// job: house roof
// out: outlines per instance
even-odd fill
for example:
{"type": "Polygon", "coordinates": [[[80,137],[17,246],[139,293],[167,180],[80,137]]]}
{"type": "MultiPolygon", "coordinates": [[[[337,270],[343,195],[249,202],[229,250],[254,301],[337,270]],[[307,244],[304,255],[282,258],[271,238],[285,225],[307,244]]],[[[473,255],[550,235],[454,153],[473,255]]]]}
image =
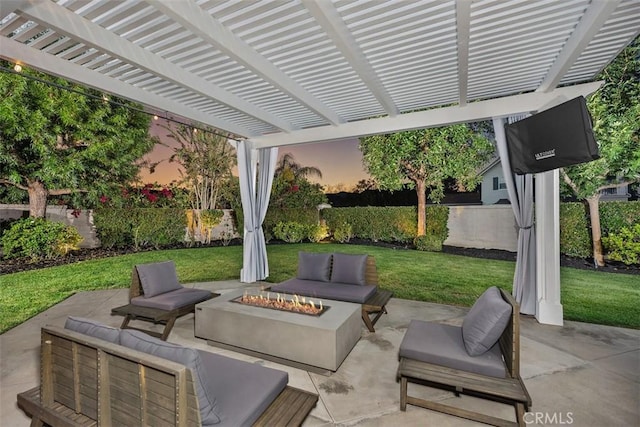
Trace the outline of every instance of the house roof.
{"type": "Polygon", "coordinates": [[[640,3],[636,0],[387,0],[304,0],[276,1],[194,0],[1,0],[0,5],[0,56],[141,103],[161,117],[174,115],[250,139],[257,147],[340,139],[370,134],[480,119],[517,112],[534,111],[596,89],[597,84],[571,86],[590,81],[640,32],[640,3]]]}

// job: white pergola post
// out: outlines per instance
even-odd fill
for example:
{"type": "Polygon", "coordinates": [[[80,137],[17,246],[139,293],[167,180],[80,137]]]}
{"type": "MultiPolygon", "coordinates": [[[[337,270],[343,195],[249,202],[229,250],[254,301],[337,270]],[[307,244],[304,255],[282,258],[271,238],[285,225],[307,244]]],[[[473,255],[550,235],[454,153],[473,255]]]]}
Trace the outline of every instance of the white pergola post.
{"type": "Polygon", "coordinates": [[[536,234],[536,287],[537,291],[536,318],[540,323],[563,326],[563,309],[560,298],[560,258],[559,235],[559,170],[555,170],[541,173],[535,175],[535,202],[536,234]]]}

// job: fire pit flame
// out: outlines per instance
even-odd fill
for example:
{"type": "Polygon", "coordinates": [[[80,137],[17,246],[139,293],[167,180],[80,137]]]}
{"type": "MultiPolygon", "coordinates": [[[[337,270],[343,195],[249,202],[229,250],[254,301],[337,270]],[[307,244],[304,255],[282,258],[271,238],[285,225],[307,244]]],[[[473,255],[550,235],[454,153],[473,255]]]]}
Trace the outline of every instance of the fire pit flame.
{"type": "Polygon", "coordinates": [[[244,304],[280,310],[312,315],[320,315],[326,310],[321,300],[316,304],[313,300],[295,295],[289,300],[278,293],[273,299],[268,291],[266,295],[262,292],[256,295],[246,292],[241,296],[233,301],[244,304]]]}

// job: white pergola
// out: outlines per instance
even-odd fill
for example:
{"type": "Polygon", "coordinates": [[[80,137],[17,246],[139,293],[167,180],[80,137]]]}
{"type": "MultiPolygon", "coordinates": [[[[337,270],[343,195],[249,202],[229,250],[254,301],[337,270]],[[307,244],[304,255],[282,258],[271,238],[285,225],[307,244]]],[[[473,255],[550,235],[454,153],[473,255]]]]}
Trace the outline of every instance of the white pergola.
{"type": "MultiPolygon", "coordinates": [[[[590,82],[640,31],[640,0],[298,0],[284,1],[194,0],[6,0],[0,1],[0,57],[140,103],[151,112],[163,117],[170,115],[231,132],[239,137],[241,181],[246,182],[245,213],[259,220],[265,197],[256,197],[256,165],[259,157],[268,164],[278,146],[323,141],[334,141],[374,134],[489,119],[500,125],[507,116],[540,111],[577,96],[594,92],[600,84],[590,82]]],[[[562,323],[559,289],[558,216],[558,171],[536,176],[538,245],[536,315],[542,323],[562,323]]],[[[260,272],[245,275],[260,262],[261,244],[245,245],[244,281],[263,279],[268,266],[260,266],[260,272]]],[[[262,232],[258,225],[244,232],[249,241],[262,232]]]]}

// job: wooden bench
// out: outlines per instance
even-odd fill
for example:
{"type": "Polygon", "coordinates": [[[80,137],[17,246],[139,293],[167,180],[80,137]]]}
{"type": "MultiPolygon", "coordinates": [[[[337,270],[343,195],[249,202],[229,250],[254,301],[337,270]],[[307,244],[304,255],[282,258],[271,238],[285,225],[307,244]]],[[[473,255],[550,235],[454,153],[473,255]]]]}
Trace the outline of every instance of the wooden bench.
{"type": "Polygon", "coordinates": [[[112,315],[123,315],[124,319],[121,325],[121,329],[136,329],[163,340],[167,339],[177,319],[182,316],[194,312],[196,304],[218,296],[219,294],[198,290],[203,292],[203,296],[196,301],[170,310],[153,307],[149,307],[133,304],[131,300],[144,295],[144,291],[137,266],[133,268],[129,296],[130,303],[125,305],[114,308],[110,311],[112,315]],[[160,333],[151,330],[129,326],[131,320],[139,320],[156,324],[163,324],[165,329],[160,333]]]}
{"type": "MultiPolygon", "coordinates": [[[[17,395],[18,406],[32,417],[32,426],[107,426],[116,425],[139,426],[145,425],[164,426],[201,426],[201,418],[191,370],[181,364],[62,328],[50,326],[42,328],[41,369],[41,385],[17,395]]],[[[299,426],[316,404],[318,395],[287,386],[266,409],[253,425],[258,426],[279,425],[286,426],[299,426]]]]}
{"type": "Polygon", "coordinates": [[[400,381],[400,407],[402,411],[406,411],[406,405],[410,404],[496,426],[524,426],[524,413],[529,410],[532,401],[520,375],[519,306],[510,294],[500,289],[501,296],[512,306],[512,313],[507,326],[498,341],[503,360],[505,371],[505,377],[501,378],[464,371],[422,361],[401,357],[397,375],[400,381]],[[516,417],[516,423],[492,416],[407,395],[408,382],[439,388],[451,391],[457,396],[461,393],[509,404],[514,406],[516,417]]]}

